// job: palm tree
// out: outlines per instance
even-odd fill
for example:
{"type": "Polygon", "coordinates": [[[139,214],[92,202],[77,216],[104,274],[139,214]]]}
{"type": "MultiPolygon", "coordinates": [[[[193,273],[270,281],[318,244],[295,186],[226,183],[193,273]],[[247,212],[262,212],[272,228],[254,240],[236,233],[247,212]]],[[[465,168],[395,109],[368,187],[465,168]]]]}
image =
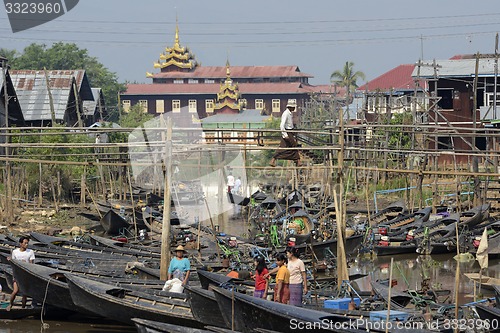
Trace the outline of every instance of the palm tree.
{"type": "Polygon", "coordinates": [[[353,66],[354,68],[354,62],[346,62],[342,71],[338,70],[332,73],[330,78],[331,82],[341,87],[346,87],[346,111],[348,115],[350,100],[351,92],[354,92],[355,89],[358,88],[357,81],[359,79],[365,80],[365,74],[360,71],[354,71],[353,66]]]}

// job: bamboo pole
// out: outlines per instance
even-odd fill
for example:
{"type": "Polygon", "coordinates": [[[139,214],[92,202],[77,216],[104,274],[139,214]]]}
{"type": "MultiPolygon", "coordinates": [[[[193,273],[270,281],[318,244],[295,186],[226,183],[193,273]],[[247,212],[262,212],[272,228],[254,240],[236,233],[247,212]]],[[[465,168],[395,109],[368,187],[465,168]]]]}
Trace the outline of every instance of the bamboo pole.
{"type": "Polygon", "coordinates": [[[164,197],[162,226],[161,245],[160,280],[166,280],[168,275],[167,274],[168,266],[170,262],[170,226],[171,204],[171,192],[170,194],[171,184],[172,161],[171,157],[172,147],[172,121],[170,117],[167,120],[167,135],[165,147],[165,155],[164,160],[165,166],[164,189],[164,197]]]}
{"type": "Polygon", "coordinates": [[[390,267],[389,280],[388,299],[387,311],[386,318],[386,324],[385,333],[388,333],[389,331],[389,326],[390,316],[391,306],[392,282],[393,266],[393,262],[394,258],[392,256],[391,258],[390,267]]]}

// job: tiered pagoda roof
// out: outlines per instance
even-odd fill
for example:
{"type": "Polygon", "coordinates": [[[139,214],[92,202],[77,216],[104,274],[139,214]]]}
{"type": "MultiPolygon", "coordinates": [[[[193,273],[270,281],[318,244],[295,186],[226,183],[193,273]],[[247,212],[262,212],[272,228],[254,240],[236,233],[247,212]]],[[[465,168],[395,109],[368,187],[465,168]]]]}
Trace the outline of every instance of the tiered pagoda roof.
{"type": "Polygon", "coordinates": [[[240,109],[240,106],[238,101],[240,96],[238,86],[231,78],[230,70],[229,61],[227,61],[226,66],[226,78],[224,82],[220,86],[220,91],[217,95],[217,101],[214,107],[214,113],[239,113],[240,109]]]}
{"type": "MultiPolygon", "coordinates": [[[[181,47],[179,40],[179,32],[178,25],[176,25],[175,38],[173,47],[166,47],[164,52],[160,54],[158,62],[154,63],[154,68],[160,68],[162,73],[169,72],[188,72],[196,68],[198,64],[194,56],[187,47],[181,47]]],[[[156,74],[147,73],[147,77],[152,77],[156,74]]]]}

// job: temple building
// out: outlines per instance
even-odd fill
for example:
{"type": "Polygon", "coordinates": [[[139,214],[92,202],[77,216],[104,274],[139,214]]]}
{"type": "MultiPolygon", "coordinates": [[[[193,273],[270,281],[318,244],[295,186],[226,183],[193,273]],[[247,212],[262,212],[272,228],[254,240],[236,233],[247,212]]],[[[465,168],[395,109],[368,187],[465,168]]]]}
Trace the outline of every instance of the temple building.
{"type": "Polygon", "coordinates": [[[153,67],[161,71],[157,73],[146,73],[147,78],[151,79],[152,83],[142,84],[129,84],[126,91],[120,95],[122,105],[125,111],[137,104],[141,105],[144,111],[152,114],[169,112],[190,114],[201,119],[217,114],[236,114],[248,110],[257,110],[262,115],[280,116],[288,100],[295,101],[298,106],[298,116],[308,100],[311,93],[320,92],[325,86],[311,86],[308,81],[311,75],[301,72],[298,66],[230,66],[202,66],[196,59],[193,53],[187,47],[181,46],[178,25],[176,27],[173,47],[166,47],[153,67]]]}

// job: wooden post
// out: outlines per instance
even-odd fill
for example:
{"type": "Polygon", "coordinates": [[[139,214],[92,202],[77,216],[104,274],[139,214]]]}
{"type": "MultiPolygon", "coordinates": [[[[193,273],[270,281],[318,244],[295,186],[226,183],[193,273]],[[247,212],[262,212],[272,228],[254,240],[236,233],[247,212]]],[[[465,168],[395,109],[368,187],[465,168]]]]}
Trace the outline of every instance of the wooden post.
{"type": "Polygon", "coordinates": [[[475,173],[474,178],[474,206],[478,205],[479,197],[480,199],[480,180],[477,174],[479,170],[478,169],[478,158],[475,154],[477,150],[476,145],[476,131],[477,123],[476,125],[477,119],[476,121],[477,113],[477,86],[478,82],[479,60],[480,56],[479,52],[476,53],[475,74],[474,84],[473,107],[473,128],[474,128],[472,140],[472,150],[474,151],[473,160],[473,172],[475,173]]]}
{"type": "MultiPolygon", "coordinates": [[[[133,195],[133,191],[131,177],[130,173],[131,165],[127,173],[128,184],[129,182],[130,197],[132,208],[132,212],[134,228],[134,239],[137,239],[138,232],[137,227],[137,222],[135,212],[135,205],[133,195]]],[[[170,203],[169,201],[169,205],[170,207],[170,203]]],[[[171,160],[170,157],[169,160],[171,160]]]]}
{"type": "MultiPolygon", "coordinates": [[[[5,153],[5,157],[8,159],[10,152],[9,144],[11,140],[9,135],[9,99],[7,83],[7,59],[3,58],[2,59],[3,88],[4,96],[5,119],[4,121],[5,131],[3,131],[5,134],[5,143],[6,143],[4,151],[5,153]]],[[[5,164],[6,170],[6,183],[5,218],[9,223],[13,222],[14,215],[13,212],[12,191],[11,172],[11,164],[9,160],[6,160],[5,164]]]]}
{"type": "Polygon", "coordinates": [[[51,91],[50,82],[48,74],[46,69],[44,66],[44,73],[46,81],[46,86],[49,99],[49,103],[51,114],[52,127],[54,127],[56,124],[55,110],[54,108],[53,97],[51,91]]]}
{"type": "Polygon", "coordinates": [[[168,266],[170,262],[170,225],[171,203],[171,192],[170,194],[171,186],[172,152],[172,121],[170,117],[167,120],[167,136],[165,148],[164,164],[165,164],[164,188],[163,221],[162,225],[161,246],[160,278],[162,280],[167,280],[168,274],[168,266]]]}
{"type": "Polygon", "coordinates": [[[389,326],[388,324],[390,320],[391,300],[392,283],[393,263],[393,257],[391,257],[390,268],[389,282],[388,297],[388,301],[386,319],[386,325],[385,332],[388,333],[389,331],[389,326]]]}

